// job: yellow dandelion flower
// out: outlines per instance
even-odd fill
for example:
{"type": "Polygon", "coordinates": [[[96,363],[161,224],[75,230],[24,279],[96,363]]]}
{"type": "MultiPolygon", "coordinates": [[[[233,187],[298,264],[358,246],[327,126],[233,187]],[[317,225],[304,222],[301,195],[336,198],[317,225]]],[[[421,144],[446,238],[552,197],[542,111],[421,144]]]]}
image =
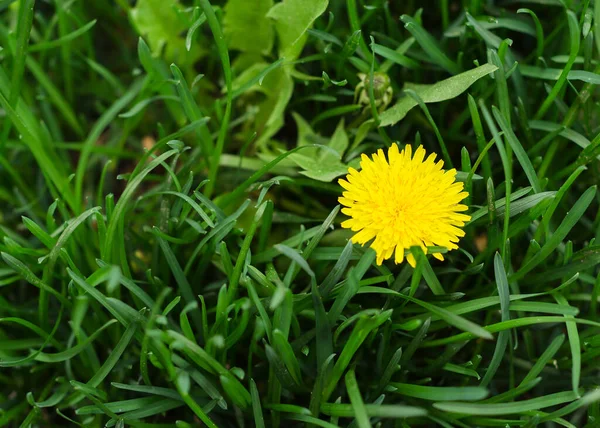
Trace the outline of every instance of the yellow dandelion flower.
{"type": "MultiPolygon", "coordinates": [[[[370,158],[363,153],[360,165],[361,171],[351,168],[345,179],[340,179],[339,184],[346,190],[338,200],[344,207],[341,211],[350,217],[341,226],[356,232],[352,239],[354,243],[364,244],[375,238],[371,246],[376,252],[378,265],[394,255],[395,262],[400,263],[406,258],[410,265],[415,267],[416,261],[409,249],[414,246],[420,246],[426,254],[428,246],[442,246],[450,250],[458,248],[457,241],[465,234],[461,228],[471,217],[463,213],[469,207],[459,203],[469,195],[463,191],[463,182],[455,182],[456,174],[455,168],[444,172],[442,159],[435,163],[436,154],[431,154],[425,159],[426,152],[421,145],[412,156],[412,146],[408,145],[400,152],[397,145],[393,144],[388,151],[388,160],[381,149],[370,158]]],[[[435,252],[434,257],[443,261],[443,255],[435,252]]]]}

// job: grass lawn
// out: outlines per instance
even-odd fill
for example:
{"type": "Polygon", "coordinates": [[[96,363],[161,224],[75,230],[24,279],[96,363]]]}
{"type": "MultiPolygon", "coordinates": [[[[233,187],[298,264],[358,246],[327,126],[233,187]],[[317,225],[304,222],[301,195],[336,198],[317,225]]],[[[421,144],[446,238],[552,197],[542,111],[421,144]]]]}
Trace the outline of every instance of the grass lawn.
{"type": "Polygon", "coordinates": [[[404,0],[0,0],[0,426],[15,427],[402,427],[600,427],[600,299],[600,210],[596,187],[600,176],[600,0],[404,0]]]}

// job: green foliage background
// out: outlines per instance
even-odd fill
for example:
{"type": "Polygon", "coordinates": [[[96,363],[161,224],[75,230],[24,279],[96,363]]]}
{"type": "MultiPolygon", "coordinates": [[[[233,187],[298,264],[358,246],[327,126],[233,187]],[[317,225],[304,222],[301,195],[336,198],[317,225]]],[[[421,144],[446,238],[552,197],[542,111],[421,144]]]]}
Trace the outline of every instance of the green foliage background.
{"type": "Polygon", "coordinates": [[[600,424],[599,246],[600,222],[596,189],[600,151],[600,119],[596,87],[600,82],[600,2],[585,0],[489,1],[193,0],[0,0],[0,427],[312,426],[403,427],[541,426],[594,427],[600,424]],[[469,193],[470,220],[460,248],[439,262],[417,251],[418,266],[375,264],[373,250],[352,245],[336,200],[342,191],[335,181],[367,154],[396,143],[424,146],[457,170],[469,193]]]}

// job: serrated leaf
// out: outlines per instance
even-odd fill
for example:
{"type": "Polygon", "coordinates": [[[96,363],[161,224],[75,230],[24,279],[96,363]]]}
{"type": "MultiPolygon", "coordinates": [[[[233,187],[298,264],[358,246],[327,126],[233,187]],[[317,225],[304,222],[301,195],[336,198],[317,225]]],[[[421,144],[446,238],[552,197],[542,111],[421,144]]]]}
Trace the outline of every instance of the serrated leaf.
{"type": "Polygon", "coordinates": [[[157,53],[162,51],[164,58],[168,61],[175,62],[182,66],[186,64],[191,64],[203,54],[198,44],[194,46],[188,53],[185,44],[185,38],[180,35],[189,29],[186,23],[187,16],[183,15],[182,5],[176,0],[166,3],[161,0],[138,0],[135,7],[130,10],[130,17],[140,35],[146,37],[152,51],[157,53]]]}
{"type": "Polygon", "coordinates": [[[307,38],[307,31],[318,17],[325,12],[328,5],[328,0],[285,0],[271,7],[266,17],[274,19],[279,41],[279,47],[280,57],[284,57],[288,60],[294,60],[299,56],[303,48],[307,38]]]}
{"type": "MultiPolygon", "coordinates": [[[[348,172],[348,166],[341,162],[341,157],[347,148],[349,143],[343,119],[338,125],[328,144],[330,150],[318,148],[304,150],[303,154],[297,153],[290,156],[290,160],[304,170],[299,173],[308,177],[319,181],[328,182],[348,172]]],[[[304,146],[313,144],[322,138],[314,132],[309,124],[299,114],[293,114],[298,130],[297,146],[304,146]]]]}
{"type": "MultiPolygon", "coordinates": [[[[338,124],[334,133],[328,145],[331,148],[337,152],[341,157],[348,147],[349,141],[347,134],[345,130],[345,124],[343,119],[338,124]]],[[[330,159],[333,154],[329,152],[323,151],[320,159],[330,159]]]]}
{"type": "Polygon", "coordinates": [[[262,146],[283,127],[286,108],[292,96],[294,88],[294,82],[291,76],[282,68],[278,68],[267,75],[264,79],[261,86],[267,94],[267,98],[258,106],[259,110],[256,116],[255,123],[256,131],[260,134],[255,144],[259,147],[262,146]]]}
{"type": "Polygon", "coordinates": [[[252,1],[244,0],[229,0],[225,6],[225,15],[223,20],[224,28],[224,33],[227,38],[230,49],[251,53],[268,55],[272,49],[274,41],[274,31],[272,21],[266,16],[273,5],[273,0],[256,0],[252,1]]]}
{"type": "Polygon", "coordinates": [[[318,181],[327,182],[331,182],[336,178],[347,173],[348,171],[348,167],[341,163],[330,165],[315,163],[305,170],[300,172],[300,174],[318,181]]]}

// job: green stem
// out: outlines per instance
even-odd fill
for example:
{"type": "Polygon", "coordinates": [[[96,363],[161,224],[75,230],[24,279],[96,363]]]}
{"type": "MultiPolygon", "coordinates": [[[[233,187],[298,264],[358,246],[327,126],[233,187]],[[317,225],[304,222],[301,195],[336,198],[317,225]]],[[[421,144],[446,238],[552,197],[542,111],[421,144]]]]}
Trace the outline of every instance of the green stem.
{"type": "MultiPolygon", "coordinates": [[[[356,4],[356,0],[347,0],[347,7],[348,15],[352,32],[357,32],[355,31],[361,30],[359,17],[356,4]]],[[[361,33],[359,40],[359,46],[366,60],[369,62],[373,61],[373,56],[370,51],[361,33]]]]}
{"type": "MultiPolygon", "coordinates": [[[[13,69],[10,94],[9,95],[9,102],[15,109],[19,98],[24,75],[25,61],[27,57],[28,44],[32,26],[33,20],[35,0],[21,1],[18,12],[17,35],[16,43],[13,50],[13,69]]],[[[8,138],[11,128],[12,121],[5,121],[0,142],[0,147],[4,146],[8,138]]]]}
{"type": "Polygon", "coordinates": [[[233,90],[232,89],[232,75],[229,55],[225,38],[218,20],[209,0],[197,0],[205,15],[210,28],[213,35],[222,64],[226,83],[227,93],[227,100],[225,112],[221,125],[217,142],[212,158],[212,162],[209,171],[209,179],[205,191],[206,196],[210,197],[214,189],[220,161],[220,158],[223,151],[229,123],[231,115],[233,90]]]}

